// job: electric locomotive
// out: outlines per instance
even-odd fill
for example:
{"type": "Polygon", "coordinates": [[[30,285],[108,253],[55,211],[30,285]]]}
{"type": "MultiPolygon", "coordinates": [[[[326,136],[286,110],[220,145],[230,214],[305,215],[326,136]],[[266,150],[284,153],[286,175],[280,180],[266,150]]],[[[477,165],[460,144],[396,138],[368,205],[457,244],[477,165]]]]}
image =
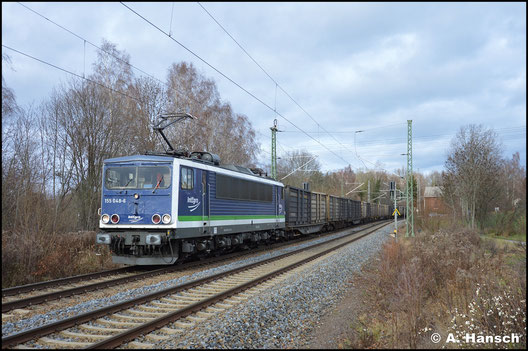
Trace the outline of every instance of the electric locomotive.
{"type": "MultiPolygon", "coordinates": [[[[105,159],[103,167],[102,202],[100,212],[100,232],[96,237],[97,244],[109,244],[114,263],[142,265],[153,265],[172,264],[185,256],[214,251],[228,251],[240,246],[250,246],[262,240],[278,239],[284,236],[285,216],[283,193],[283,184],[267,177],[262,171],[233,165],[221,165],[218,155],[206,152],[194,152],[189,155],[175,151],[161,130],[173,122],[157,128],[169,146],[169,152],[162,154],[151,154],[105,159]]],[[[193,116],[178,114],[179,120],[193,116]]],[[[172,116],[163,118],[161,123],[168,120],[172,116]]]]}

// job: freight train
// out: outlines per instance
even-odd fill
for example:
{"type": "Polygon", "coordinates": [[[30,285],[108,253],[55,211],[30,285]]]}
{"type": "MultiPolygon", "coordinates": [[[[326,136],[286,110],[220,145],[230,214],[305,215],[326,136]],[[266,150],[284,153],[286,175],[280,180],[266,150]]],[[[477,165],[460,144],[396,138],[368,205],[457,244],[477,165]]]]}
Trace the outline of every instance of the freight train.
{"type": "Polygon", "coordinates": [[[216,254],[242,248],[247,249],[258,245],[292,237],[343,228],[352,224],[363,223],[391,217],[394,206],[363,202],[288,186],[269,177],[261,169],[249,169],[241,166],[220,164],[219,156],[208,152],[195,152],[188,154],[175,152],[163,133],[158,129],[169,145],[169,152],[112,158],[103,161],[102,194],[99,225],[100,231],[96,236],[96,243],[109,245],[114,263],[134,265],[168,265],[185,259],[190,256],[216,254]]]}
{"type": "Polygon", "coordinates": [[[100,231],[96,237],[96,243],[109,245],[114,263],[137,265],[155,265],[172,264],[191,255],[226,252],[239,248],[253,247],[262,242],[271,242],[282,239],[342,228],[347,226],[391,217],[394,208],[390,205],[369,203],[288,186],[266,176],[262,171],[233,165],[222,165],[217,155],[206,152],[194,152],[188,157],[178,156],[142,155],[105,159],[103,169],[102,200],[100,212],[100,231]]]}

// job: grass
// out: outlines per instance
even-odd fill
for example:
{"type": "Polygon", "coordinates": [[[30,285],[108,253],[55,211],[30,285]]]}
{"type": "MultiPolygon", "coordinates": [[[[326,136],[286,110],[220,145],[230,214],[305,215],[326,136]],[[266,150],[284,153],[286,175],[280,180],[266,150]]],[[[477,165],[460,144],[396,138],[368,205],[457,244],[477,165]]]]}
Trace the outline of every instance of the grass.
{"type": "Polygon", "coordinates": [[[494,239],[503,240],[515,241],[526,242],[526,233],[524,233],[514,234],[507,237],[505,237],[499,234],[493,232],[489,232],[485,234],[482,236],[494,239]]]}
{"type": "Polygon", "coordinates": [[[521,209],[517,209],[503,212],[491,213],[489,214],[482,224],[484,234],[494,237],[499,237],[512,240],[522,241],[526,242],[526,216],[525,209],[521,209]]]}

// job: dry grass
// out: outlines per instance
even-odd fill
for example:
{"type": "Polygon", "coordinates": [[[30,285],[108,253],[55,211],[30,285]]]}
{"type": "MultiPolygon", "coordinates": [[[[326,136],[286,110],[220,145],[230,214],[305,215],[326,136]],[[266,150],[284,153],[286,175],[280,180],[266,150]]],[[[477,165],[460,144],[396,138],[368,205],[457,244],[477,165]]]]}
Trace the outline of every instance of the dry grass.
{"type": "Polygon", "coordinates": [[[44,234],[37,234],[25,232],[2,231],[2,288],[27,284],[42,281],[98,271],[118,267],[111,262],[111,256],[107,246],[95,244],[95,232],[79,232],[44,234]]]}
{"type": "MultiPolygon", "coordinates": [[[[369,313],[356,321],[355,332],[342,344],[354,348],[399,348],[464,347],[523,348],[526,344],[526,252],[523,246],[498,248],[492,241],[482,241],[476,232],[460,229],[438,229],[431,231],[424,225],[415,238],[392,240],[384,245],[379,256],[366,265],[357,278],[362,289],[362,298],[367,301],[369,313]],[[470,332],[479,335],[506,335],[513,332],[523,336],[519,345],[492,344],[488,345],[434,344],[429,339],[433,332],[440,333],[444,342],[449,332],[458,337],[470,332]]],[[[438,223],[426,223],[435,229],[438,223]]]]}

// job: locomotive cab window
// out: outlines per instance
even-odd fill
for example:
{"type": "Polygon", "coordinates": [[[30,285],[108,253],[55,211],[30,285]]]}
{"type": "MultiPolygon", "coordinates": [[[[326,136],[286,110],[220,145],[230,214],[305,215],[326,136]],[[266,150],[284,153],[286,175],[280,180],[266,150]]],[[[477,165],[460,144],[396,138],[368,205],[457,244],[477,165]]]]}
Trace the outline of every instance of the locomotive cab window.
{"type": "Polygon", "coordinates": [[[114,168],[108,168],[106,171],[106,175],[105,179],[106,187],[110,189],[136,188],[136,167],[116,167],[114,168]]]}
{"type": "Polygon", "coordinates": [[[159,189],[168,188],[171,182],[170,171],[169,167],[138,167],[138,188],[143,189],[159,189]]]}
{"type": "Polygon", "coordinates": [[[163,166],[142,167],[122,166],[120,167],[109,167],[106,169],[105,180],[105,185],[107,189],[153,189],[168,188],[171,183],[171,172],[169,167],[163,166]]]}
{"type": "Polygon", "coordinates": [[[181,189],[190,190],[194,189],[194,170],[190,168],[186,167],[181,167],[181,189]]]}

